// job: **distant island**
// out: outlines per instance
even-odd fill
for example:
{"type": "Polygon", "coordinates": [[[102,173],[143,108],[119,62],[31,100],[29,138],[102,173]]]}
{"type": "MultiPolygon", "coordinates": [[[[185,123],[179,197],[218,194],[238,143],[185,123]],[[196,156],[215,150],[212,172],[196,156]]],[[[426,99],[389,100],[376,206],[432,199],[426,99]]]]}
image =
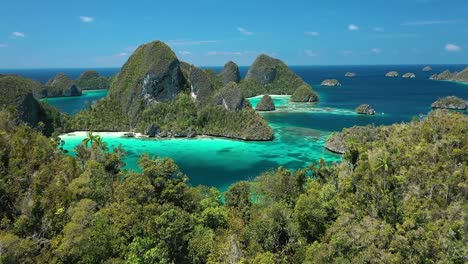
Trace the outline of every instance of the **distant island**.
{"type": "Polygon", "coordinates": [[[468,101],[462,99],[455,96],[446,96],[448,97],[441,98],[434,102],[431,106],[433,108],[449,109],[454,110],[467,110],[468,108],[468,101]]]}
{"type": "Polygon", "coordinates": [[[427,72],[432,71],[432,68],[429,66],[425,66],[422,70],[422,71],[427,72]]]}
{"type": "Polygon", "coordinates": [[[439,74],[435,74],[430,77],[431,80],[440,80],[447,81],[464,82],[468,82],[468,67],[467,67],[460,72],[452,72],[448,70],[446,70],[439,74]]]}
{"type": "Polygon", "coordinates": [[[413,73],[406,73],[401,77],[404,78],[416,78],[416,75],[413,73]]]}
{"type": "Polygon", "coordinates": [[[82,90],[94,90],[109,89],[112,77],[104,77],[100,76],[98,72],[94,71],[86,71],[80,75],[78,79],[73,80],[68,76],[64,73],[58,73],[55,77],[51,78],[48,82],[35,92],[35,95],[39,98],[64,97],[73,96],[78,96],[82,95],[82,90]]]}
{"type": "Polygon", "coordinates": [[[330,87],[341,86],[341,83],[336,79],[326,79],[322,81],[321,86],[326,86],[330,87]]]}
{"type": "Polygon", "coordinates": [[[352,72],[347,72],[345,75],[345,77],[355,77],[358,75],[356,73],[352,72]]]}
{"type": "MultiPolygon", "coordinates": [[[[318,97],[311,87],[292,71],[281,61],[263,54],[258,57],[250,68],[245,79],[241,80],[238,67],[234,62],[226,63],[221,73],[217,74],[211,70],[203,70],[195,66],[178,60],[175,54],[167,45],[160,41],[154,41],[140,46],[128,60],[114,79],[107,97],[99,101],[88,110],[78,113],[75,118],[74,130],[114,131],[134,131],[148,136],[163,137],[191,137],[202,135],[248,140],[273,140],[273,131],[266,122],[251,106],[246,97],[264,94],[286,94],[291,95],[306,88],[307,94],[302,94],[302,101],[307,102],[317,101],[318,97]]],[[[270,110],[274,108],[266,96],[257,110],[270,110]]]]}
{"type": "Polygon", "coordinates": [[[390,78],[397,77],[399,76],[399,73],[395,71],[391,71],[389,72],[384,76],[388,77],[392,77],[390,78]]]}
{"type": "Polygon", "coordinates": [[[366,104],[362,104],[355,109],[356,113],[360,114],[369,115],[374,115],[375,113],[375,111],[370,105],[366,104]]]}

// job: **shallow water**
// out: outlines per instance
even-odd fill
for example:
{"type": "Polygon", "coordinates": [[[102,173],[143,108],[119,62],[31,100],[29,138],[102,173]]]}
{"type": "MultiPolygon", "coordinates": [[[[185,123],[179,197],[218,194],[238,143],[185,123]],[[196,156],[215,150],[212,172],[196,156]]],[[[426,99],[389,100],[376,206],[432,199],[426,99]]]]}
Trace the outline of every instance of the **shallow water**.
{"type": "MultiPolygon", "coordinates": [[[[190,177],[190,183],[194,185],[202,184],[217,187],[223,190],[230,184],[239,180],[250,179],[267,170],[283,166],[294,169],[301,168],[322,158],[328,161],[337,161],[341,158],[324,150],[323,144],[331,132],[355,125],[365,125],[369,124],[386,125],[410,120],[414,117],[429,112],[431,103],[441,97],[453,95],[468,99],[468,85],[442,81],[432,81],[428,79],[431,74],[445,70],[459,71],[467,65],[432,65],[434,72],[421,72],[423,65],[410,65],[408,66],[304,66],[291,68],[316,90],[320,97],[320,102],[313,104],[290,103],[287,96],[274,97],[277,111],[261,113],[274,129],[276,138],[270,142],[246,142],[233,140],[208,138],[155,140],[151,139],[129,139],[106,133],[102,134],[105,141],[112,147],[122,144],[129,154],[125,159],[128,169],[138,169],[136,162],[141,154],[147,152],[154,156],[170,157],[176,160],[182,171],[190,177]],[[354,108],[363,103],[371,104],[378,113],[374,116],[355,115],[354,108]],[[402,73],[413,72],[417,75],[415,79],[387,78],[383,75],[392,69],[402,73]],[[336,78],[343,84],[339,87],[319,87],[324,78],[336,78]],[[357,77],[345,79],[344,74],[348,71],[357,72],[357,77]]],[[[105,91],[101,94],[86,94],[81,97],[58,98],[48,99],[51,104],[66,112],[73,114],[84,107],[84,102],[105,97],[105,91]]],[[[61,71],[69,73],[65,70],[51,70],[16,72],[39,80],[46,80],[61,71]]],[[[71,151],[86,135],[63,136],[66,143],[65,147],[71,151]]],[[[107,69],[104,74],[111,75],[117,73],[119,69],[107,69]]],[[[249,98],[254,107],[262,97],[249,98]]],[[[241,74],[245,75],[248,67],[240,67],[241,74]]],[[[79,75],[78,70],[73,70],[70,75],[79,75]]],[[[219,72],[221,68],[214,69],[219,72]]]]}
{"type": "Polygon", "coordinates": [[[81,96],[71,97],[63,97],[49,98],[41,99],[41,101],[45,101],[52,105],[52,106],[57,107],[61,111],[73,115],[92,104],[96,101],[106,96],[108,92],[107,90],[87,90],[83,91],[81,96]]]}
{"type": "MultiPolygon", "coordinates": [[[[313,161],[317,161],[323,158],[329,162],[335,162],[340,160],[340,156],[327,151],[322,147],[330,133],[308,128],[301,127],[283,126],[270,123],[275,131],[275,139],[270,142],[252,142],[215,138],[173,139],[149,139],[127,138],[121,137],[122,133],[97,133],[101,136],[111,149],[120,145],[128,152],[125,161],[128,169],[138,169],[137,161],[142,153],[148,153],[153,156],[170,157],[175,160],[183,172],[189,176],[191,185],[205,185],[217,187],[221,190],[225,190],[231,184],[237,181],[251,179],[268,170],[281,166],[292,169],[302,168],[308,165],[313,161]]],[[[85,137],[86,133],[74,133],[61,136],[65,143],[65,149],[72,151],[85,137]]],[[[273,100],[280,102],[283,98],[273,100]]]]}

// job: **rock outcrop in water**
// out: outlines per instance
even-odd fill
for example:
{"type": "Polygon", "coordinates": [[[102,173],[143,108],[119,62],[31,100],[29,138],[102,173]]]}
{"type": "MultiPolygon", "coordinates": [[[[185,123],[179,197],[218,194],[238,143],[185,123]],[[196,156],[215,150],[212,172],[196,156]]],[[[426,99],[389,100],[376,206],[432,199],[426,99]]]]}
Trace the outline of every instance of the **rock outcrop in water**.
{"type": "Polygon", "coordinates": [[[435,74],[430,77],[431,80],[443,80],[447,81],[464,82],[468,82],[468,67],[466,68],[460,72],[450,72],[449,70],[445,70],[445,71],[439,74],[435,74]]]}
{"type": "Polygon", "coordinates": [[[384,76],[392,78],[400,76],[399,75],[399,73],[395,71],[391,71],[389,72],[384,76]]]}
{"type": "Polygon", "coordinates": [[[41,92],[37,94],[40,97],[51,97],[72,96],[79,96],[82,94],[81,90],[77,87],[72,79],[63,73],[60,73],[48,81],[45,86],[41,92]]]}
{"type": "Polygon", "coordinates": [[[334,79],[324,79],[326,80],[322,81],[321,86],[326,86],[330,87],[341,86],[341,84],[338,80],[334,79]]]}
{"type": "Polygon", "coordinates": [[[422,71],[427,72],[432,71],[432,68],[429,66],[425,66],[422,70],[422,71]]]}
{"type": "Polygon", "coordinates": [[[406,78],[416,78],[416,75],[413,73],[406,73],[401,77],[406,78]]]}
{"type": "Polygon", "coordinates": [[[295,92],[297,88],[303,85],[310,86],[306,83],[288,67],[285,63],[280,60],[276,59],[264,54],[258,56],[250,68],[245,79],[240,82],[240,87],[245,97],[251,97],[266,94],[274,94],[291,95],[295,92]]]}
{"type": "Polygon", "coordinates": [[[367,104],[363,104],[359,106],[358,106],[355,111],[359,114],[369,115],[373,115],[375,114],[375,110],[369,105],[367,104]]]}
{"type": "Polygon", "coordinates": [[[310,86],[306,85],[301,85],[303,86],[298,87],[294,93],[292,95],[290,99],[293,102],[317,102],[319,99],[315,92],[314,92],[310,86]]]}
{"type": "Polygon", "coordinates": [[[61,114],[56,109],[41,103],[35,98],[34,93],[41,90],[41,86],[38,82],[15,75],[0,75],[0,108],[13,108],[19,121],[29,125],[32,127],[41,129],[44,134],[49,135],[59,126],[61,126],[61,114]]]}
{"type": "Polygon", "coordinates": [[[347,72],[345,75],[345,77],[355,77],[358,75],[356,73],[352,72],[347,72]]]}
{"type": "Polygon", "coordinates": [[[159,41],[155,41],[140,46],[130,57],[113,81],[107,97],[95,103],[92,107],[77,114],[74,118],[75,130],[135,131],[149,136],[168,137],[193,137],[197,135],[205,135],[250,140],[272,140],[274,135],[273,131],[265,120],[255,111],[244,97],[239,87],[235,82],[231,82],[223,87],[220,76],[210,70],[204,70],[178,60],[174,52],[165,44],[159,41]]]}
{"type": "Polygon", "coordinates": [[[256,110],[259,111],[274,111],[275,109],[275,105],[273,99],[268,95],[264,95],[258,104],[257,103],[256,110]]]}
{"type": "Polygon", "coordinates": [[[237,64],[231,61],[229,61],[229,62],[225,64],[223,69],[221,73],[220,74],[221,79],[224,85],[225,85],[231,82],[239,83],[241,79],[239,68],[237,64]]]}
{"type": "Polygon", "coordinates": [[[468,101],[462,99],[455,96],[447,96],[447,97],[439,99],[433,103],[431,104],[432,108],[450,109],[453,110],[467,110],[468,108],[468,101]]]}

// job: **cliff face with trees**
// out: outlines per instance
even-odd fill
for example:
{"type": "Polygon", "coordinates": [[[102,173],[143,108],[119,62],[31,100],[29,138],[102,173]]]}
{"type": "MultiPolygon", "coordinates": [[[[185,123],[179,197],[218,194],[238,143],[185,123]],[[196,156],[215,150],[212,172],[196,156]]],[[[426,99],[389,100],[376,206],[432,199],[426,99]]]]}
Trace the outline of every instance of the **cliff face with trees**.
{"type": "Polygon", "coordinates": [[[434,262],[463,263],[467,261],[468,239],[466,227],[468,199],[468,162],[467,115],[439,110],[431,113],[426,120],[377,128],[381,137],[372,139],[360,137],[347,143],[343,162],[327,166],[324,161],[296,171],[280,168],[263,174],[252,181],[234,183],[224,195],[214,188],[188,186],[186,177],[172,160],[143,156],[139,162],[141,172],[123,171],[122,158],[125,152],[118,148],[110,153],[102,139],[91,133],[76,150],[76,158],[62,153],[59,141],[47,138],[29,127],[15,123],[4,111],[0,111],[0,147],[2,154],[0,161],[0,243],[1,249],[0,262],[5,263],[382,263],[423,263],[434,262]]]}
{"type": "MultiPolygon", "coordinates": [[[[264,119],[253,110],[243,97],[240,89],[234,81],[224,85],[221,77],[213,73],[179,61],[173,51],[165,44],[159,41],[141,45],[132,55],[115,78],[109,91],[108,97],[98,102],[89,109],[77,114],[75,118],[75,130],[105,130],[118,131],[133,130],[147,134],[149,130],[158,131],[157,136],[166,137],[192,137],[198,135],[207,135],[248,140],[271,140],[273,136],[273,131],[264,119]]],[[[231,64],[230,68],[236,68],[231,64]]]]}
{"type": "Polygon", "coordinates": [[[41,90],[41,86],[38,82],[15,75],[0,75],[0,109],[6,109],[11,116],[18,122],[26,124],[39,130],[48,135],[52,134],[55,130],[66,129],[68,126],[67,122],[68,118],[66,115],[59,113],[59,111],[45,103],[41,103],[35,98],[34,94],[41,90]]]}

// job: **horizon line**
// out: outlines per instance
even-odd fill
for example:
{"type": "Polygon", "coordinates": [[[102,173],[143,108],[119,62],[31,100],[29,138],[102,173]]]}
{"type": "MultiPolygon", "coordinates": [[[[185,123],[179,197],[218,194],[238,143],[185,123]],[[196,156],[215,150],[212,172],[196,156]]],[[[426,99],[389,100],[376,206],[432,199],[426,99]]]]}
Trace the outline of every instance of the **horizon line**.
{"type": "MultiPolygon", "coordinates": [[[[445,66],[449,65],[454,66],[468,66],[468,63],[439,63],[433,64],[429,63],[423,64],[425,63],[416,63],[412,64],[296,64],[286,65],[289,67],[319,67],[336,66],[340,67],[351,66],[445,66]]],[[[53,70],[76,69],[122,69],[123,65],[121,66],[116,66],[82,67],[69,67],[71,66],[63,67],[42,67],[20,68],[0,68],[0,71],[5,71],[5,70],[9,71],[16,70],[53,70]]],[[[200,67],[205,68],[214,67],[218,67],[222,68],[225,65],[199,65],[191,64],[200,67]]],[[[252,65],[238,65],[238,67],[249,67],[252,65]]]]}

